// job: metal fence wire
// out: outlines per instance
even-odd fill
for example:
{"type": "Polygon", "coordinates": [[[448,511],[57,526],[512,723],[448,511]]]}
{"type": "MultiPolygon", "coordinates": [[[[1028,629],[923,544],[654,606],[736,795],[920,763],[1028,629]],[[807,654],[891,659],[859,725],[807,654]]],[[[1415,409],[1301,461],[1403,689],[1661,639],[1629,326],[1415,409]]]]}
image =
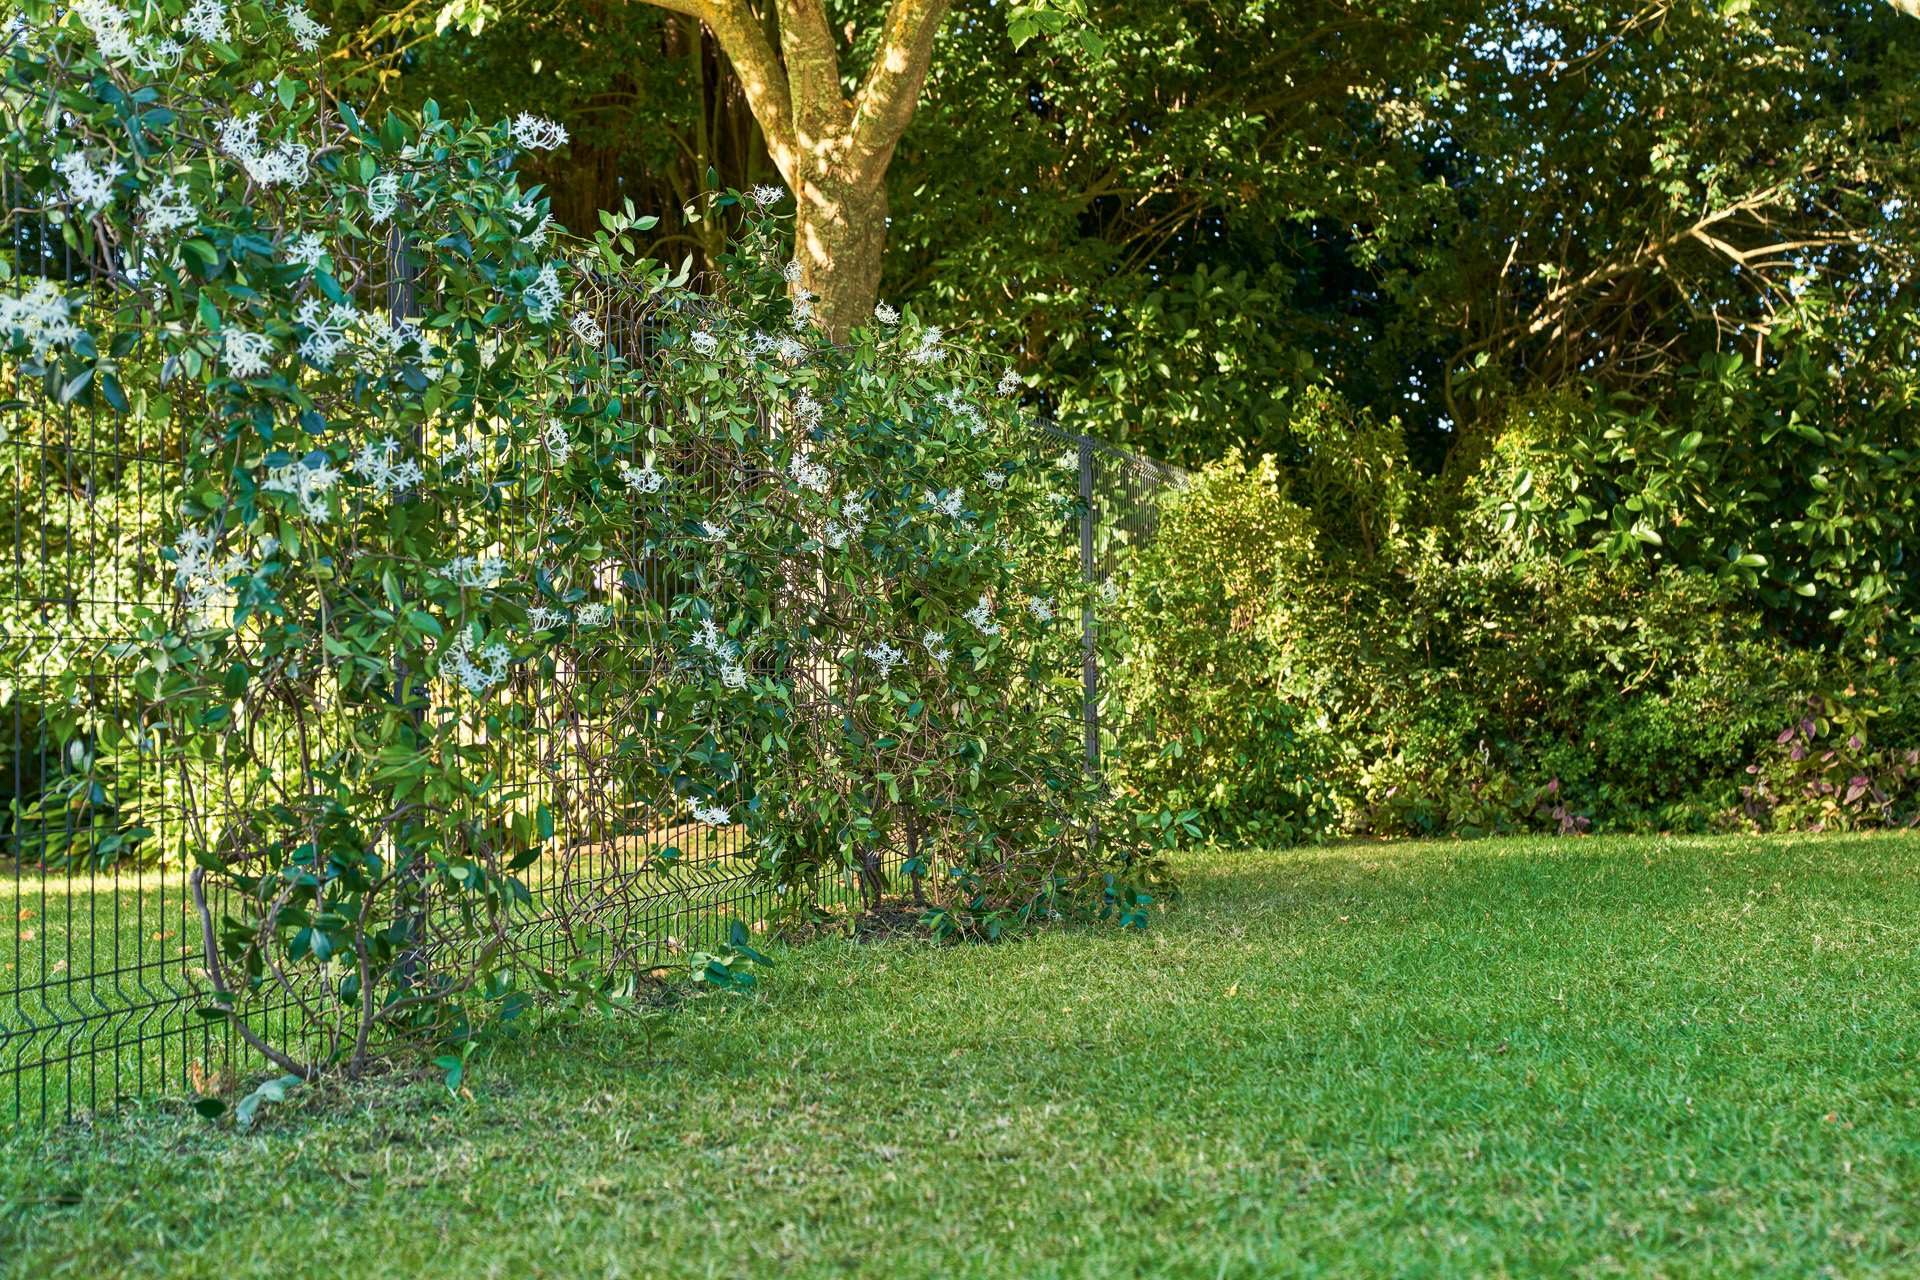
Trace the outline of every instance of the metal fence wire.
{"type": "MultiPolygon", "coordinates": [[[[200,930],[189,886],[188,832],[218,817],[219,788],[188,791],[131,752],[101,769],[102,743],[67,728],[47,697],[56,677],[78,674],[96,704],[131,704],[137,698],[113,648],[132,637],[135,608],[166,609],[174,587],[161,554],[165,512],[177,498],[185,445],[179,420],[51,401],[35,386],[0,383],[0,503],[13,541],[0,582],[0,803],[0,1124],[38,1124],[72,1119],[126,1098],[189,1090],[206,1093],[267,1068],[225,1029],[194,1014],[205,1001],[200,930]]],[[[532,885],[538,900],[617,904],[625,929],[648,955],[670,938],[682,945],[723,932],[727,918],[764,919],[773,897],[755,878],[740,827],[713,830],[705,841],[688,832],[688,859],[669,871],[633,865],[599,830],[569,830],[569,815],[591,815],[596,805],[568,805],[568,790],[589,780],[568,763],[613,743],[614,727],[574,721],[540,724],[517,787],[546,799],[560,822],[560,844],[600,841],[606,856],[565,858],[562,871],[532,885]]],[[[1061,533],[1091,579],[1103,582],[1152,534],[1158,497],[1184,474],[1050,424],[1034,424],[1034,451],[1075,453],[1087,514],[1061,533]]],[[[60,244],[29,219],[13,218],[5,246],[17,289],[34,276],[83,282],[60,244]]],[[[355,293],[400,318],[416,310],[404,254],[391,247],[355,272],[355,293]]],[[[652,349],[649,312],[610,295],[604,301],[607,341],[641,371],[652,349]]],[[[1091,768],[1099,766],[1101,671],[1091,643],[1085,665],[1086,750],[1091,768]]],[[[822,884],[829,904],[854,902],[854,886],[822,884]]],[[[1104,624],[1090,609],[1082,620],[1089,641],[1104,624]]],[[[526,927],[538,931],[547,915],[538,901],[526,927]]]]}

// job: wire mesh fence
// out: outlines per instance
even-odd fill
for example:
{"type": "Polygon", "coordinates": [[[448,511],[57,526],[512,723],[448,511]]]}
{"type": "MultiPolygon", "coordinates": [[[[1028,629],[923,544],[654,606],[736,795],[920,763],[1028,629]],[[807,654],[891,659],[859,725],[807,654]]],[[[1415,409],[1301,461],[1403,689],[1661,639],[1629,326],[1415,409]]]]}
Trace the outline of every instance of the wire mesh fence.
{"type": "MultiPolygon", "coordinates": [[[[174,577],[161,552],[194,406],[182,400],[120,412],[61,399],[9,375],[0,443],[0,497],[14,539],[0,587],[0,704],[6,714],[0,752],[0,916],[0,1123],[61,1121],[130,1097],[190,1089],[202,1093],[265,1068],[224,1022],[198,1016],[208,994],[202,911],[217,920],[221,901],[197,896],[188,850],[253,802],[217,761],[195,774],[158,769],[141,748],[139,708],[127,651],[141,609],[164,613],[177,604],[174,577]]],[[[591,918],[634,968],[724,933],[730,919],[761,920],[773,906],[740,827],[654,826],[646,814],[626,814],[618,780],[603,766],[618,728],[602,713],[510,681],[498,696],[522,702],[525,743],[511,787],[554,814],[556,853],[533,868],[519,942],[535,957],[577,918],[591,918]],[[669,840],[681,855],[663,864],[647,852],[669,840]]],[[[1045,423],[1033,425],[1032,455],[1076,467],[1087,514],[1061,532],[1091,578],[1105,582],[1152,533],[1158,497],[1181,473],[1045,423]]],[[[93,282],[109,306],[112,265],[75,263],[27,219],[12,218],[9,244],[16,280],[36,275],[93,282]]],[[[396,323],[418,313],[415,279],[401,246],[391,245],[342,279],[362,305],[387,309],[396,323]]],[[[653,303],[609,287],[598,301],[607,340],[640,379],[652,357],[653,303]]],[[[1099,767],[1101,674],[1090,643],[1084,675],[1088,766],[1099,767]]],[[[593,662],[640,662],[649,638],[613,629],[593,662]]],[[[283,1021],[269,1038],[286,1038],[300,1011],[285,1003],[252,1016],[283,1021]]],[[[853,882],[820,885],[826,905],[848,906],[859,896],[853,882]]],[[[667,598],[676,587],[654,566],[640,589],[667,598]]],[[[1104,623],[1091,608],[1081,620],[1089,639],[1104,623]]],[[[122,355],[138,359],[139,334],[131,334],[122,355]]],[[[292,748],[262,740],[259,751],[292,748]]]]}

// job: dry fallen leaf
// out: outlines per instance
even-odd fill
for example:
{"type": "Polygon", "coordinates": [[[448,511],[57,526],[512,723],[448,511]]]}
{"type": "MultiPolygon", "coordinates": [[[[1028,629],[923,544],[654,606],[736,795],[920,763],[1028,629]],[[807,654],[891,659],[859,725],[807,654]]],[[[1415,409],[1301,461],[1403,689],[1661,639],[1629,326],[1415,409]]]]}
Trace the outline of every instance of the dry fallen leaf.
{"type": "Polygon", "coordinates": [[[1225,996],[1230,997],[1237,993],[1237,982],[1228,987],[1225,992],[1225,996]]]}

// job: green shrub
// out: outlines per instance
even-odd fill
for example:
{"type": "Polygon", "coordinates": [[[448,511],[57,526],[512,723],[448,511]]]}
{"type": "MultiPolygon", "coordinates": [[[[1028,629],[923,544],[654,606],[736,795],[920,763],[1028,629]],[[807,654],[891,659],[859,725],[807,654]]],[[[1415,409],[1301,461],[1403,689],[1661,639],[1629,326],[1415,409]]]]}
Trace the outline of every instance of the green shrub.
{"type": "MultiPolygon", "coordinates": [[[[1768,821],[1808,825],[1804,804],[1743,798],[1749,772],[1809,696],[1854,706],[1846,691],[1870,661],[1863,652],[1800,645],[1737,564],[1725,573],[1646,557],[1591,555],[1528,511],[1572,510],[1581,472],[1555,462],[1605,421],[1575,400],[1521,405],[1500,437],[1466,441],[1440,476],[1421,475],[1407,463],[1399,434],[1320,392],[1298,404],[1291,453],[1247,464],[1236,455],[1205,469],[1164,509],[1160,542],[1136,562],[1126,697],[1149,744],[1127,781],[1202,810],[1213,838],[1310,838],[1337,826],[1366,833],[1480,835],[1523,830],[1708,830],[1756,807],[1768,821]]],[[[1876,716],[1898,742],[1919,742],[1920,715],[1899,668],[1877,658],[1876,716]]]]}

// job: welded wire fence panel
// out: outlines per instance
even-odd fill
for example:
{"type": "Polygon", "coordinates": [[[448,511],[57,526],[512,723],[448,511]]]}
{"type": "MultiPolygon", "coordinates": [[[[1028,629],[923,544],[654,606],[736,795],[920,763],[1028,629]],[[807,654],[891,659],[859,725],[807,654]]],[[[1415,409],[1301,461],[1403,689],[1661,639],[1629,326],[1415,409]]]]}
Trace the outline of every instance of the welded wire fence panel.
{"type": "MultiPolygon", "coordinates": [[[[219,1021],[197,1016],[208,995],[200,916],[191,891],[188,850],[215,846],[220,830],[256,802],[230,769],[157,766],[128,648],[141,608],[169,617],[181,604],[164,548],[183,472],[183,445],[198,408],[181,395],[162,407],[138,401],[123,412],[62,402],[18,381],[0,387],[0,515],[12,536],[0,587],[0,965],[0,1124],[62,1121],[131,1096],[216,1090],[269,1069],[219,1021]]],[[[753,873],[756,858],[741,826],[661,825],[618,755],[623,709],[593,701],[594,666],[648,664],[659,642],[644,617],[627,618],[542,688],[523,673],[489,696],[522,700],[532,719],[507,786],[555,815],[553,851],[527,872],[532,903],[518,918],[519,941],[536,963],[576,955],[583,932],[610,946],[619,968],[646,969],[678,951],[722,941],[731,920],[764,921],[777,902],[753,873]],[[672,845],[680,856],[656,860],[659,846],[672,845]]],[[[1034,460],[1076,468],[1087,513],[1061,531],[1091,580],[1104,583],[1152,533],[1156,498],[1180,473],[1043,423],[1033,427],[1034,460]]],[[[605,283],[594,303],[608,346],[643,381],[659,332],[657,312],[659,299],[605,283]]],[[[112,264],[75,263],[30,220],[15,216],[9,250],[17,279],[51,274],[71,288],[93,282],[99,307],[113,303],[112,264]]],[[[422,313],[415,270],[399,244],[340,271],[357,304],[404,319],[422,313]]],[[[617,589],[667,604],[682,587],[661,564],[625,547],[615,559],[643,567],[617,589]]],[[[1089,766],[1098,765],[1100,673],[1091,645],[1085,674],[1089,766]]],[[[290,999],[248,1015],[283,1044],[300,1023],[290,999]]],[[[249,722],[250,751],[288,753],[270,713],[249,722]]],[[[824,905],[851,908],[860,895],[854,882],[820,884],[824,905]]],[[[520,507],[498,513],[500,521],[541,520],[552,514],[520,507]]],[[[131,334],[121,359],[141,359],[144,335],[131,334]]],[[[628,414],[660,411],[635,394],[624,398],[628,414]]],[[[1090,639],[1108,622],[1091,609],[1083,621],[1090,639]]],[[[345,734],[345,714],[323,718],[323,732],[345,734]]],[[[223,905],[216,892],[206,906],[217,922],[223,905]]]]}

